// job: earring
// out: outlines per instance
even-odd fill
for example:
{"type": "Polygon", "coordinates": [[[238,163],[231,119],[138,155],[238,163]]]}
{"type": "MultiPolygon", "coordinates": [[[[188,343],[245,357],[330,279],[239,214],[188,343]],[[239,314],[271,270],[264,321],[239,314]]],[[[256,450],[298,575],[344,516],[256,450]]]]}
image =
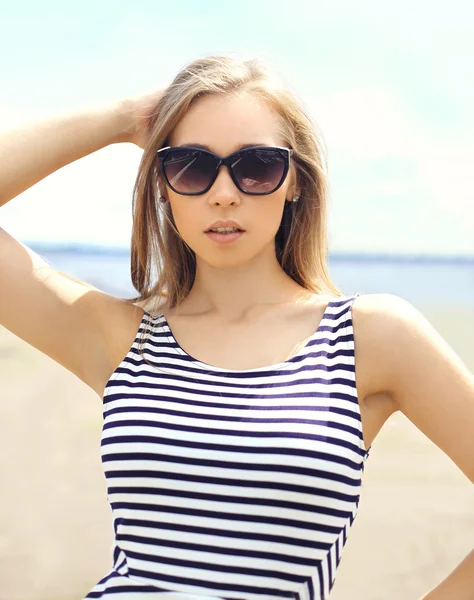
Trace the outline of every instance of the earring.
{"type": "Polygon", "coordinates": [[[165,203],[166,203],[166,198],[162,196],[160,196],[159,199],[160,202],[165,203]]]}
{"type": "Polygon", "coordinates": [[[299,198],[299,196],[295,195],[292,201],[295,202],[297,202],[299,198]]]}

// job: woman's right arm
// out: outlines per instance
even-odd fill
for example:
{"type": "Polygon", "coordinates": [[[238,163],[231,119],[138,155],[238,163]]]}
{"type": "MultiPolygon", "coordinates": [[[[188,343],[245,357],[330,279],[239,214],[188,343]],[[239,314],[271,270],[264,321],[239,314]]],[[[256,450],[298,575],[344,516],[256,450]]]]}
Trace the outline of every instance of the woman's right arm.
{"type": "Polygon", "coordinates": [[[108,108],[89,110],[78,114],[66,115],[48,120],[19,129],[0,134],[0,207],[32,186],[60,168],[113,143],[131,141],[132,115],[125,102],[119,102],[108,108]]]}
{"type": "MultiPolygon", "coordinates": [[[[54,268],[31,249],[0,228],[0,323],[10,331],[66,368],[100,394],[107,377],[114,370],[117,354],[132,343],[135,326],[143,311],[54,268]]],[[[157,94],[140,99],[123,101],[108,108],[57,118],[0,135],[0,205],[3,205],[58,169],[78,159],[113,143],[129,141],[142,147],[146,142],[148,117],[156,104],[157,94]]]]}

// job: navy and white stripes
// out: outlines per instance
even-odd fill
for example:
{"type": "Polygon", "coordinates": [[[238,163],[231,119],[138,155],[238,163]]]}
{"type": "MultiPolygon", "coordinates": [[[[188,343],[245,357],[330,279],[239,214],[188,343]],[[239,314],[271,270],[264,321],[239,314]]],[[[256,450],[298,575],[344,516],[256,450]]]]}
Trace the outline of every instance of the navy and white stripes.
{"type": "Polygon", "coordinates": [[[349,531],[356,514],[361,488],[361,478],[367,454],[364,445],[355,381],[354,342],[351,309],[356,295],[331,300],[316,332],[299,354],[278,365],[245,370],[228,370],[202,363],[188,355],[176,342],[163,315],[145,313],[132,347],[105,387],[102,457],[115,530],[114,565],[109,574],[90,591],[87,598],[181,600],[322,600],[328,597],[349,531]],[[146,329],[147,337],[141,348],[146,361],[138,353],[141,335],[146,329]]]}

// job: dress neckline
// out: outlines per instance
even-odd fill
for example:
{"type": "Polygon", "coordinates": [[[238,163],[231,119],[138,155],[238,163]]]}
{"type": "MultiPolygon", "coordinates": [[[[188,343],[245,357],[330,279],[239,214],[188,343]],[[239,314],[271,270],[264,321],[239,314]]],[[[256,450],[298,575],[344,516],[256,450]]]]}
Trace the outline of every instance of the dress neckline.
{"type": "Polygon", "coordinates": [[[158,314],[156,318],[159,319],[167,331],[167,337],[173,344],[176,352],[195,365],[209,371],[213,371],[221,373],[239,374],[265,372],[266,371],[279,371],[288,368],[302,360],[315,339],[318,337],[329,318],[329,310],[332,306],[334,302],[340,302],[342,298],[329,301],[325,308],[321,319],[316,330],[313,333],[302,348],[294,355],[285,361],[269,365],[247,369],[231,369],[209,364],[199,360],[191,355],[183,349],[176,339],[166,318],[163,313],[158,314]]]}

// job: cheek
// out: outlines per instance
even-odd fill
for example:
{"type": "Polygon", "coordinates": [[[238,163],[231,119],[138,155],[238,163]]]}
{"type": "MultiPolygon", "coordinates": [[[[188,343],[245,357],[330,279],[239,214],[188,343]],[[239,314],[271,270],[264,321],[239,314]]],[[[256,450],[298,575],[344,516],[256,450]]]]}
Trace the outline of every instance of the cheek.
{"type": "Polygon", "coordinates": [[[266,197],[261,197],[260,202],[257,198],[255,221],[259,228],[259,230],[274,234],[276,233],[281,223],[285,202],[285,195],[278,190],[276,194],[266,197]]]}
{"type": "Polygon", "coordinates": [[[181,237],[190,245],[192,245],[192,239],[199,233],[198,218],[194,213],[195,211],[192,202],[182,201],[182,198],[176,201],[170,200],[171,207],[171,211],[175,225],[181,237]]]}

